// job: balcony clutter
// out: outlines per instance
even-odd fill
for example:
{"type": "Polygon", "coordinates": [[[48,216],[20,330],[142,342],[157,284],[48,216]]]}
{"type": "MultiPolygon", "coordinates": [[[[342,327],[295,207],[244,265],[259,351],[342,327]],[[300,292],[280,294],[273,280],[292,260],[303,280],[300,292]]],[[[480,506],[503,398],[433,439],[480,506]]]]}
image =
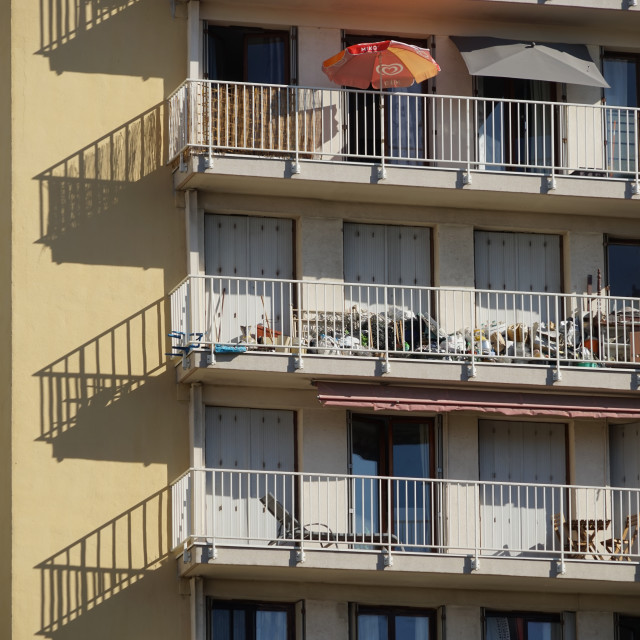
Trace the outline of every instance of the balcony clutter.
{"type": "Polygon", "coordinates": [[[640,361],[640,311],[631,307],[605,315],[593,316],[590,312],[555,323],[535,322],[531,324],[490,321],[473,330],[466,328],[447,334],[432,317],[396,308],[374,314],[355,308],[346,313],[303,313],[302,323],[304,335],[300,344],[307,347],[307,353],[329,355],[380,356],[389,351],[409,357],[439,357],[446,360],[465,360],[473,352],[475,357],[492,362],[510,362],[525,364],[538,359],[566,360],[575,361],[578,366],[597,366],[610,362],[640,361]]]}

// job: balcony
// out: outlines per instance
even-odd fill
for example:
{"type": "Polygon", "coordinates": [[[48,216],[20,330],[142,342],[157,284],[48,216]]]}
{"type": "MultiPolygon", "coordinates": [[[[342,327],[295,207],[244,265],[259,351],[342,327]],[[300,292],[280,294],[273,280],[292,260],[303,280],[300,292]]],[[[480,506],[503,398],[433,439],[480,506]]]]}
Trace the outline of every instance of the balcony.
{"type": "Polygon", "coordinates": [[[408,379],[454,381],[474,379],[516,384],[519,376],[529,384],[568,381],[574,373],[575,386],[627,390],[635,384],[635,370],[640,362],[640,299],[605,296],[485,290],[438,287],[411,287],[209,276],[188,276],[171,294],[173,353],[183,359],[182,375],[192,374],[194,367],[214,368],[246,359],[245,365],[257,370],[305,373],[314,376],[390,376],[392,371],[408,379]],[[490,374],[503,370],[502,378],[490,374]],[[272,359],[282,359],[281,367],[272,359]]]}
{"type": "MultiPolygon", "coordinates": [[[[611,197],[627,200],[640,194],[638,143],[640,109],[534,101],[504,100],[395,92],[381,94],[371,91],[187,80],[169,98],[169,162],[180,167],[175,179],[176,188],[224,188],[244,192],[248,189],[274,194],[287,187],[273,185],[273,177],[290,178],[287,194],[327,198],[326,181],[359,189],[352,197],[379,202],[392,199],[383,188],[371,191],[371,184],[405,187],[399,201],[424,205],[423,186],[456,193],[433,193],[432,205],[469,202],[462,193],[471,190],[476,206],[482,206],[478,193],[512,192],[521,209],[529,198],[553,194],[581,199],[611,197]],[[241,177],[252,177],[249,185],[233,183],[241,177]]],[[[559,201],[547,206],[560,207],[559,201]]]]}
{"type": "Polygon", "coordinates": [[[635,580],[635,568],[630,565],[640,562],[637,533],[640,490],[568,485],[490,482],[305,473],[208,469],[191,469],[172,484],[172,548],[185,550],[183,570],[193,569],[192,563],[224,562],[223,555],[234,548],[244,550],[240,564],[263,561],[288,567],[292,553],[298,566],[324,566],[322,556],[339,567],[381,568],[375,563],[381,559],[385,567],[402,564],[404,572],[457,571],[462,566],[479,573],[491,567],[494,573],[520,575],[530,572],[548,578],[567,573],[590,580],[635,580]],[[595,564],[602,566],[596,573],[591,567],[595,564]]]}

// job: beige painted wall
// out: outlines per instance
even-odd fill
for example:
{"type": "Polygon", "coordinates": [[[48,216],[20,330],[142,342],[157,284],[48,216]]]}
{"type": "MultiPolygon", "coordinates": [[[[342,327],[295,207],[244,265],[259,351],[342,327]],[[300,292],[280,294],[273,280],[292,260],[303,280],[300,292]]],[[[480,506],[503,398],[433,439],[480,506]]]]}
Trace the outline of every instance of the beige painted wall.
{"type": "Polygon", "coordinates": [[[578,611],[576,617],[576,634],[578,640],[613,640],[615,636],[614,625],[614,615],[610,612],[588,611],[578,611]]]}
{"type": "Polygon", "coordinates": [[[0,637],[10,638],[12,622],[11,600],[12,542],[11,525],[12,511],[11,489],[12,477],[12,439],[11,435],[12,413],[11,389],[12,385],[13,347],[10,340],[12,325],[11,258],[12,218],[11,214],[12,190],[11,172],[13,123],[12,118],[12,77],[10,49],[11,45],[11,2],[4,2],[0,7],[0,84],[4,89],[0,94],[0,175],[0,333],[5,339],[5,361],[0,371],[0,546],[5,551],[5,559],[0,570],[0,637]]]}
{"type": "Polygon", "coordinates": [[[305,605],[306,610],[305,631],[306,631],[305,638],[314,639],[330,638],[333,640],[347,640],[349,636],[348,604],[345,602],[339,603],[322,600],[306,600],[305,605]]]}
{"type": "Polygon", "coordinates": [[[481,612],[479,607],[452,605],[446,606],[446,636],[448,640],[480,640],[482,636],[481,612]]]}
{"type": "MultiPolygon", "coordinates": [[[[46,636],[65,640],[124,637],[186,638],[188,633],[188,600],[179,595],[173,559],[168,556],[168,483],[188,466],[187,404],[177,402],[174,372],[166,367],[166,293],[185,275],[184,221],[175,210],[170,169],[164,166],[164,98],[185,77],[185,20],[172,19],[169,4],[138,0],[110,3],[49,3],[27,0],[11,4],[13,37],[12,73],[19,84],[13,94],[12,218],[13,224],[13,343],[19,354],[13,365],[12,466],[13,519],[12,586],[14,599],[12,633],[0,635],[18,640],[46,636]]],[[[0,54],[4,53],[7,11],[3,2],[0,19],[0,54]]],[[[6,274],[6,254],[0,245],[2,283],[6,274]]],[[[7,238],[5,216],[1,215],[0,242],[7,238]]],[[[3,96],[0,108],[3,126],[7,106],[3,96]]],[[[7,485],[2,477],[2,506],[7,485]]]]}

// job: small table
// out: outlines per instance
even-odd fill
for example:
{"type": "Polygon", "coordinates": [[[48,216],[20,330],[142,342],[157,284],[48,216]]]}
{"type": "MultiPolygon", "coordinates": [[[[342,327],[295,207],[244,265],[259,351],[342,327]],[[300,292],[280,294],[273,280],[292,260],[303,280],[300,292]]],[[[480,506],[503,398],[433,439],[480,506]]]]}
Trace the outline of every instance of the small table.
{"type": "Polygon", "coordinates": [[[579,553],[582,557],[586,558],[590,556],[594,559],[603,560],[608,553],[608,551],[602,540],[598,538],[598,533],[608,530],[611,520],[609,519],[576,519],[571,521],[571,530],[577,534],[576,538],[572,538],[571,543],[572,551],[579,553]]]}

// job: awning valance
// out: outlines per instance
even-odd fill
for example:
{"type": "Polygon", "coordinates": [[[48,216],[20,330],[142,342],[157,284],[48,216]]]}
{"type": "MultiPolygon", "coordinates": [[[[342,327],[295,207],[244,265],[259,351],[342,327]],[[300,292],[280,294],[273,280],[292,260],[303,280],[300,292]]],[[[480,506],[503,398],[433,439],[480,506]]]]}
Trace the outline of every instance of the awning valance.
{"type": "Polygon", "coordinates": [[[547,43],[530,42],[486,37],[465,37],[451,36],[460,52],[471,75],[504,77],[567,83],[601,87],[609,87],[589,53],[585,45],[577,44],[547,43]]]}
{"type": "Polygon", "coordinates": [[[582,395],[559,395],[519,392],[411,387],[404,387],[318,381],[317,385],[319,401],[324,405],[357,409],[446,412],[465,411],[499,414],[509,416],[552,416],[573,419],[589,418],[594,419],[619,419],[640,420],[640,399],[626,397],[582,395]]]}

